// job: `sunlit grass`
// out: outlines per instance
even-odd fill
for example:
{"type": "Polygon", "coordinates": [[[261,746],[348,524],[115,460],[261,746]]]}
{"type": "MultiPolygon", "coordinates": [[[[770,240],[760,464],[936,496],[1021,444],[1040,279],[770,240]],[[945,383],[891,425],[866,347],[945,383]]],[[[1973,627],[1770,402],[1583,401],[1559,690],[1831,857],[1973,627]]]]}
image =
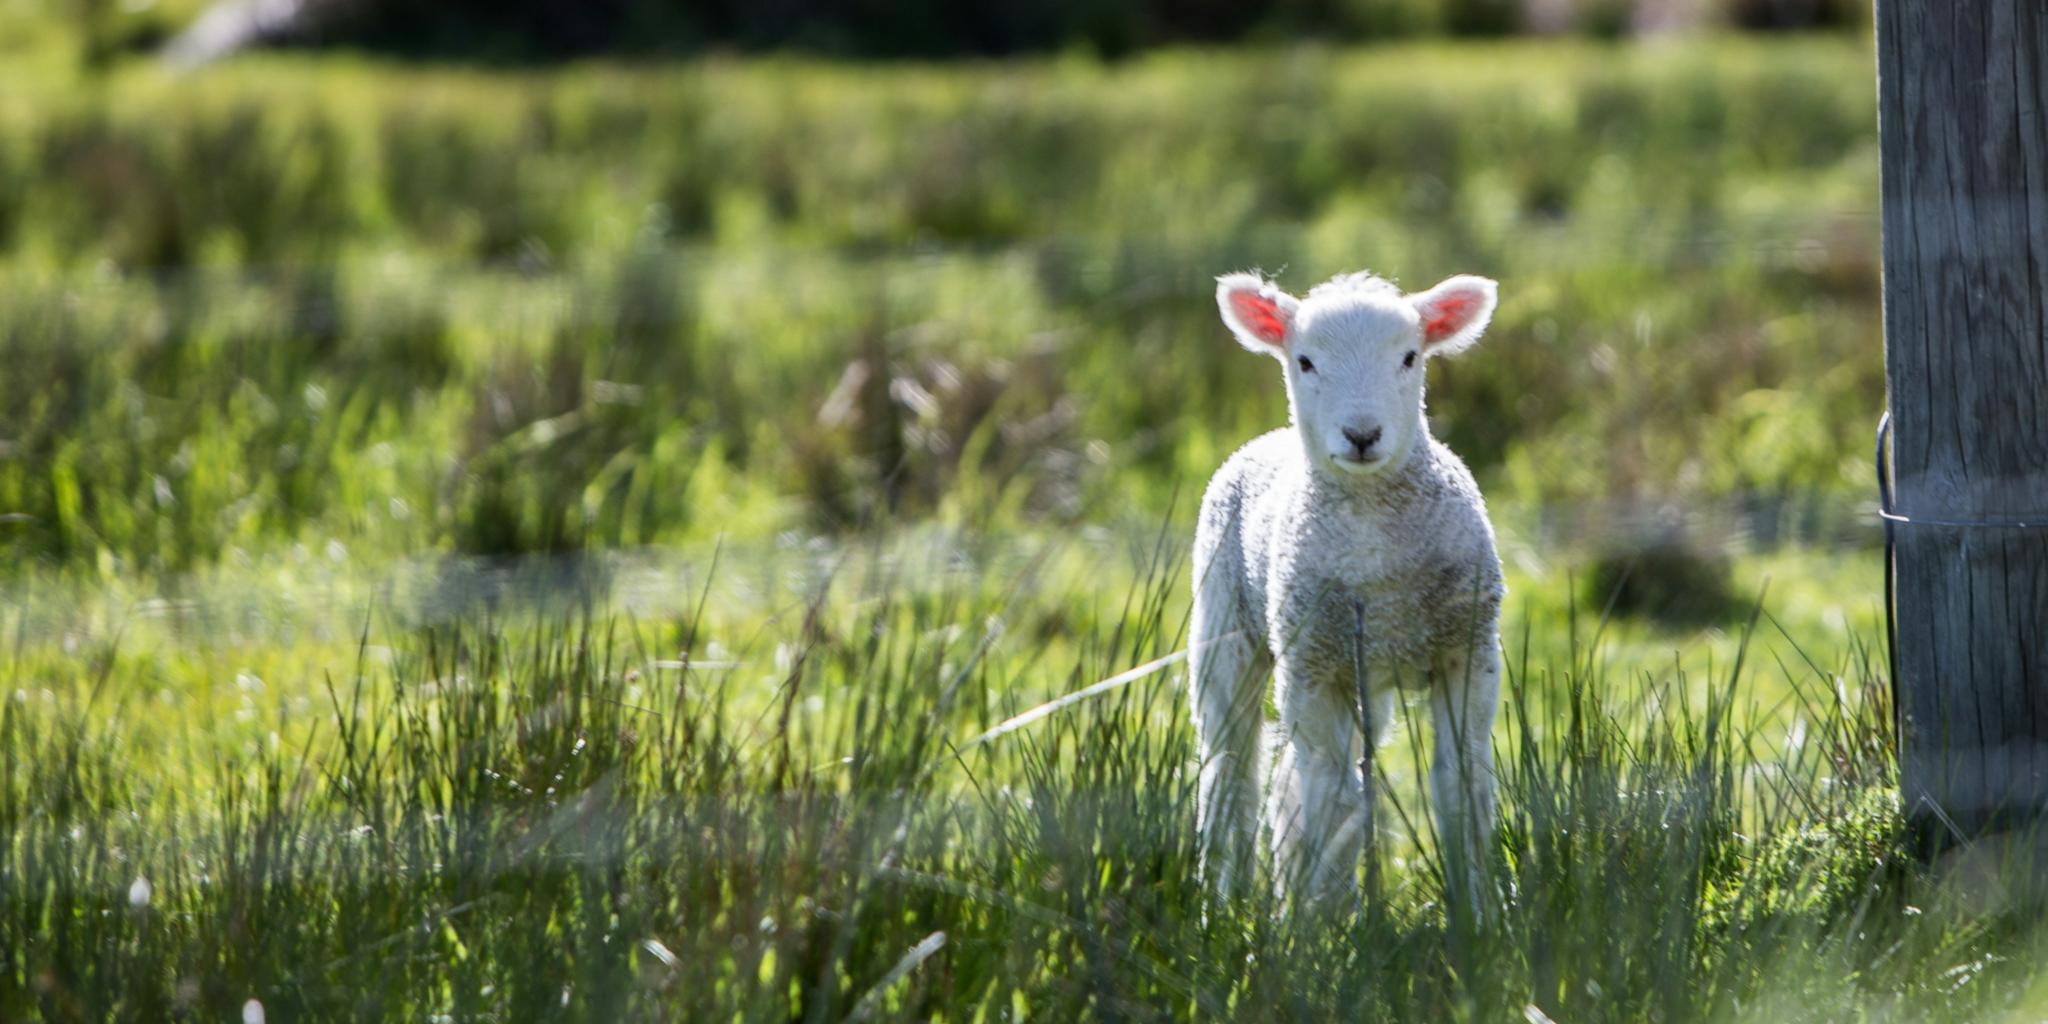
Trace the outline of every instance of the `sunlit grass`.
{"type": "Polygon", "coordinates": [[[1389,808],[1375,898],[1331,913],[1284,910],[1263,894],[1214,906],[1194,884],[1189,732],[1177,673],[1163,671],[970,750],[959,746],[1016,712],[1179,647],[1186,585],[1173,546],[1092,553],[1093,583],[1059,560],[972,564],[927,543],[919,555],[762,563],[687,561],[661,614],[626,614],[602,588],[554,594],[554,610],[484,602],[414,626],[388,606],[358,640],[128,656],[112,636],[61,657],[13,648],[0,727],[0,895],[0,1004],[10,1017],[233,1015],[250,998],[289,1016],[839,1017],[859,1003],[884,1020],[1004,1016],[1503,1018],[1534,1005],[1558,1020],[1796,1019],[1982,1017],[2018,998],[2034,946],[2022,908],[1950,902],[1900,847],[1881,660],[1852,639],[1773,660],[1770,619],[1649,658],[1610,648],[1586,609],[1509,614],[1509,688],[1498,731],[1504,830],[1490,876],[1503,895],[1498,915],[1467,926],[1448,918],[1406,724],[1378,759],[1389,808]],[[222,677],[209,704],[191,681],[268,649],[260,691],[222,677]],[[186,694],[181,708],[138,685],[154,671],[186,694]]]}

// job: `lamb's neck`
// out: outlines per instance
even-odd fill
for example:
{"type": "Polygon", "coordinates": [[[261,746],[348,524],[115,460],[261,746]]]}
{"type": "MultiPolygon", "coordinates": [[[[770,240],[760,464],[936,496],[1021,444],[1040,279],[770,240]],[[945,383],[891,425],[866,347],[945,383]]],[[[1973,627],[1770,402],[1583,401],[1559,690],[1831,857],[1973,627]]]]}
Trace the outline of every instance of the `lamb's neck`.
{"type": "Polygon", "coordinates": [[[1317,468],[1308,474],[1306,498],[1316,507],[1339,508],[1361,518],[1377,520],[1397,519],[1430,494],[1435,455],[1428,433],[1422,433],[1400,464],[1368,475],[1349,475],[1327,468],[1317,468]]]}

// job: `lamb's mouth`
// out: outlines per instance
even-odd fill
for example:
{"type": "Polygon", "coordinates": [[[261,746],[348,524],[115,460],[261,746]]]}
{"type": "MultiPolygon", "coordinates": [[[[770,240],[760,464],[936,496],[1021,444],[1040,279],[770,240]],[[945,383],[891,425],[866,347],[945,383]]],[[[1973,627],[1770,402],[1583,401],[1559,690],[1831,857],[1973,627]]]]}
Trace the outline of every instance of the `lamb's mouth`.
{"type": "Polygon", "coordinates": [[[1387,461],[1385,456],[1376,454],[1366,458],[1358,459],[1332,454],[1329,459],[1335,467],[1342,472],[1361,475],[1378,471],[1387,461]]]}

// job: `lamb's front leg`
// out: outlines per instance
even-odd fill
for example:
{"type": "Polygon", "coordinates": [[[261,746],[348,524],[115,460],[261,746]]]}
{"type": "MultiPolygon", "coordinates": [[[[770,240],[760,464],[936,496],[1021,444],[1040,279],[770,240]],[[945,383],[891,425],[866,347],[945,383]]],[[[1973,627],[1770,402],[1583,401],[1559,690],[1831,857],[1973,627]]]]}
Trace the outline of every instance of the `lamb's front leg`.
{"type": "Polygon", "coordinates": [[[1196,595],[1191,634],[1191,702],[1200,762],[1197,789],[1197,820],[1200,872],[1217,895],[1233,895],[1252,871],[1252,852],[1256,847],[1266,666],[1233,591],[1205,579],[1206,584],[1196,595]]]}
{"type": "Polygon", "coordinates": [[[1276,881],[1283,896],[1291,894],[1302,902],[1317,902],[1352,890],[1361,847],[1373,828],[1370,797],[1357,768],[1359,733],[1352,686],[1308,676],[1283,658],[1277,672],[1277,699],[1280,715],[1280,755],[1269,800],[1268,819],[1271,828],[1276,881]]]}
{"type": "Polygon", "coordinates": [[[1488,628],[1469,653],[1461,651],[1436,658],[1432,695],[1434,746],[1431,787],[1452,900],[1482,915],[1494,902],[1484,879],[1495,836],[1496,811],[1491,737],[1500,691],[1501,661],[1496,632],[1488,628]]]}

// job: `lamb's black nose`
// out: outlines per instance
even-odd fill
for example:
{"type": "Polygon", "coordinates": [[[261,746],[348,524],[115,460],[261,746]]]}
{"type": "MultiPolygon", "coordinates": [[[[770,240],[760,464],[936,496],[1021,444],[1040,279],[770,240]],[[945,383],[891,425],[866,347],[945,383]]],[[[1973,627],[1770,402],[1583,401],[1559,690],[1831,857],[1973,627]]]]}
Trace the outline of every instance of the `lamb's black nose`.
{"type": "Polygon", "coordinates": [[[1342,430],[1343,435],[1352,446],[1356,458],[1363,460],[1380,439],[1382,435],[1382,429],[1376,427],[1369,432],[1362,432],[1347,427],[1342,430]]]}

